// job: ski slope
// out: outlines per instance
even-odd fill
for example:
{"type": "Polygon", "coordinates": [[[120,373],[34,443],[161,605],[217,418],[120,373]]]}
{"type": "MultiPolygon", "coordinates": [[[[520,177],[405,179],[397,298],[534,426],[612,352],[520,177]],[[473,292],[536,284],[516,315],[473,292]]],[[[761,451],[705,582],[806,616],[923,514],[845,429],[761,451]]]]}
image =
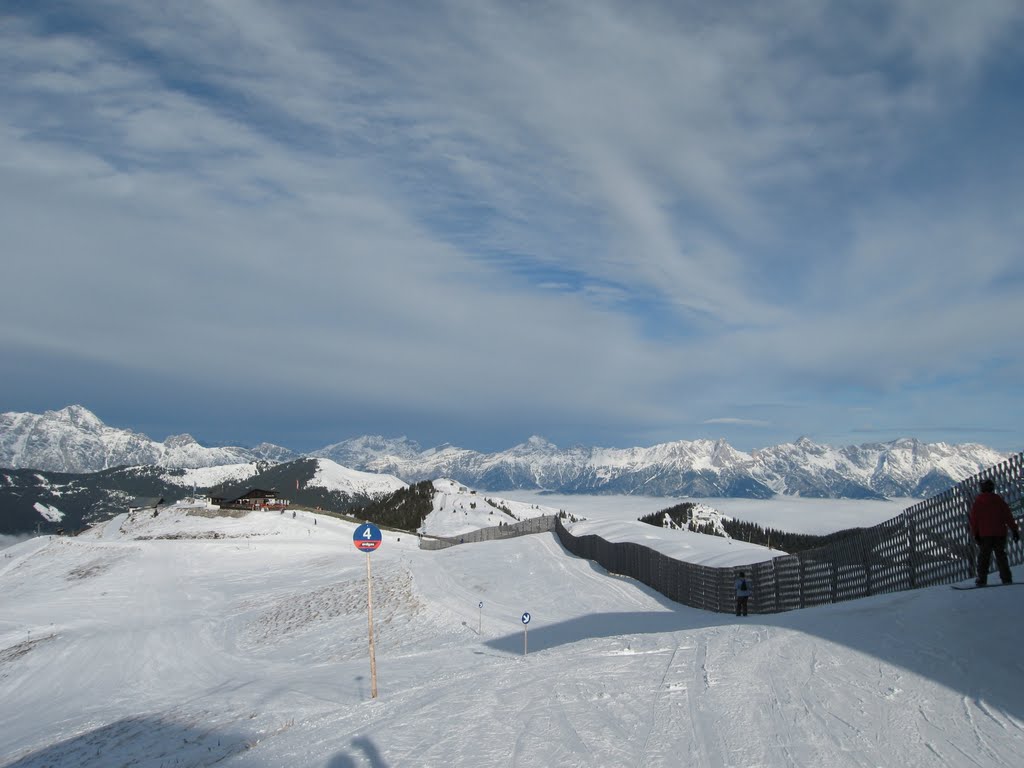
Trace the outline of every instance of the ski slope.
{"type": "Polygon", "coordinates": [[[1024,695],[1018,645],[1024,633],[1024,589],[959,592],[940,587],[784,614],[740,619],[677,606],[639,584],[565,553],[551,533],[421,552],[414,537],[386,531],[381,548],[369,556],[354,550],[353,525],[327,517],[254,512],[240,519],[190,517],[179,511],[124,519],[76,538],[37,538],[2,550],[0,579],[0,766],[256,766],[388,767],[425,766],[760,766],[1019,766],[1024,752],[1024,695]],[[372,566],[378,696],[371,700],[366,608],[366,558],[372,566]],[[520,616],[533,615],[525,638],[520,616]]]}
{"type": "Polygon", "coordinates": [[[419,532],[431,536],[452,537],[486,528],[513,524],[544,515],[557,515],[560,510],[553,507],[500,498],[488,493],[479,493],[452,479],[438,479],[433,481],[434,491],[431,510],[424,519],[419,532]]]}

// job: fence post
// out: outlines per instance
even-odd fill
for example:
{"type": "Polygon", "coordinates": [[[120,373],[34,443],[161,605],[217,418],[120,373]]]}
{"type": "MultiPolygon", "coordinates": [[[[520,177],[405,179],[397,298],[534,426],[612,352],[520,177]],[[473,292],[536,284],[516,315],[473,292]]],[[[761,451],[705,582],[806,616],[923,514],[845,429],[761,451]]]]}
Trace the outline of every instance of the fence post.
{"type": "Polygon", "coordinates": [[[798,560],[798,577],[799,605],[802,610],[805,606],[805,572],[804,553],[802,552],[797,554],[798,560]]]}
{"type": "Polygon", "coordinates": [[[907,561],[909,581],[909,585],[912,590],[916,587],[915,570],[915,552],[914,529],[913,522],[910,516],[905,511],[903,515],[907,541],[907,561]]]}
{"type": "Polygon", "coordinates": [[[832,548],[831,566],[830,601],[833,604],[838,602],[839,558],[840,544],[834,544],[832,548]]]}
{"type": "Polygon", "coordinates": [[[863,532],[860,537],[860,550],[861,560],[864,568],[865,576],[865,596],[872,596],[872,576],[871,549],[867,542],[867,536],[863,532]]]}
{"type": "Polygon", "coordinates": [[[774,586],[776,611],[781,611],[782,599],[781,601],[780,582],[780,578],[777,566],[778,556],[770,561],[772,566],[774,586]]]}
{"type": "Polygon", "coordinates": [[[686,562],[681,562],[681,566],[679,571],[681,602],[687,606],[695,607],[692,592],[692,582],[690,576],[691,563],[686,562]]]}

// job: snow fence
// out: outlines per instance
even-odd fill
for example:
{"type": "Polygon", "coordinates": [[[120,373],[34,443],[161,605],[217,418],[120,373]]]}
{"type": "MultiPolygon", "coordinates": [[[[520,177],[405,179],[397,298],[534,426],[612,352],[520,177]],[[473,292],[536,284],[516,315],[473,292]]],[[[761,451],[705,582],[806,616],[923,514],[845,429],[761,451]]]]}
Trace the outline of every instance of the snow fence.
{"type": "MultiPolygon", "coordinates": [[[[742,567],[753,590],[748,609],[755,613],[773,613],[964,580],[975,575],[976,550],[968,525],[969,511],[982,479],[991,479],[1019,521],[1024,513],[1024,452],[964,481],[941,494],[907,508],[897,517],[827,546],[742,567]]],[[[635,578],[670,599],[689,606],[719,612],[735,611],[734,584],[738,568],[714,568],[676,560],[637,543],[609,542],[595,535],[573,536],[557,518],[550,518],[557,536],[568,551],[598,563],[610,572],[635,578]]],[[[1008,552],[1011,565],[1024,563],[1024,545],[1009,541],[1008,552]]]]}
{"type": "Polygon", "coordinates": [[[420,537],[420,548],[427,550],[438,550],[464,543],[469,543],[503,539],[532,534],[554,531],[556,516],[546,515],[525,520],[514,524],[489,527],[471,531],[452,537],[420,537]]]}

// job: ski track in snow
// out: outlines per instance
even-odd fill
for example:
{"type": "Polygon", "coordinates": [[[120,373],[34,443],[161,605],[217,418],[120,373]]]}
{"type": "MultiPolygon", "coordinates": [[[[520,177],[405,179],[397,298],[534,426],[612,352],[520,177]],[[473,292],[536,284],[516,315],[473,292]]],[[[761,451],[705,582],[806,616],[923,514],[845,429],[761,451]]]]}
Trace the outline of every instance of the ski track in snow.
{"type": "Polygon", "coordinates": [[[1024,699],[1015,647],[1024,626],[1015,590],[957,594],[943,587],[770,616],[713,615],[674,604],[641,585],[566,553],[553,535],[543,534],[428,552],[417,550],[415,537],[386,532],[383,547],[372,555],[359,554],[350,543],[354,525],[331,519],[255,513],[241,519],[211,519],[174,515],[128,519],[74,539],[37,539],[13,546],[0,569],[0,766],[323,766],[330,768],[421,766],[698,766],[702,768],[820,766],[1015,766],[1024,752],[1024,699]],[[369,698],[366,558],[371,557],[379,698],[369,698]],[[526,656],[520,615],[531,611],[526,656]]]}

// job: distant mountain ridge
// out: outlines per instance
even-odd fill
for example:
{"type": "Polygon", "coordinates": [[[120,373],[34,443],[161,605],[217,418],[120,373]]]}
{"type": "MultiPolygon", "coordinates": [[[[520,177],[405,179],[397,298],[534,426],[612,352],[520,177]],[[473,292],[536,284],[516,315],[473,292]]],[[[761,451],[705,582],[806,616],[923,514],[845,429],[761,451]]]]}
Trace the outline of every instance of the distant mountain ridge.
{"type": "Polygon", "coordinates": [[[281,462],[299,458],[299,454],[273,444],[263,443],[252,449],[232,447],[204,447],[189,435],[177,435],[160,442],[130,430],[109,427],[84,406],[72,405],[57,411],[47,411],[41,414],[7,412],[0,415],[0,467],[71,473],[96,472],[120,466],[136,466],[151,465],[169,468],[192,468],[265,461],[281,462]]]}
{"type": "MultiPolygon", "coordinates": [[[[484,491],[524,489],[563,493],[624,494],[664,496],[767,498],[777,494],[825,498],[924,497],[938,492],[1006,458],[1007,454],[976,444],[923,443],[911,438],[839,448],[816,443],[807,438],[746,453],[721,440],[680,441],[625,449],[574,446],[563,450],[540,436],[505,451],[488,454],[448,445],[425,449],[409,439],[365,436],[333,444],[305,456],[328,459],[352,470],[391,475],[407,483],[446,477],[484,491]]],[[[266,443],[255,448],[203,447],[187,434],[158,442],[135,432],[109,427],[87,409],[78,405],[40,414],[0,413],[0,467],[72,473],[94,472],[124,465],[195,468],[258,462],[285,463],[303,457],[285,448],[266,443]]]]}
{"type": "Polygon", "coordinates": [[[818,444],[806,438],[744,454],[722,440],[677,441],[644,448],[615,449],[578,446],[563,450],[539,436],[503,452],[487,454],[450,446],[418,451],[417,445],[400,437],[388,451],[386,439],[364,437],[330,446],[314,454],[366,471],[390,473],[408,482],[447,476],[482,490],[538,489],[561,493],[624,494],[663,496],[768,498],[776,494],[823,498],[923,497],[935,494],[988,467],[1002,462],[1008,455],[978,444],[923,443],[911,438],[839,448],[818,444]]]}

